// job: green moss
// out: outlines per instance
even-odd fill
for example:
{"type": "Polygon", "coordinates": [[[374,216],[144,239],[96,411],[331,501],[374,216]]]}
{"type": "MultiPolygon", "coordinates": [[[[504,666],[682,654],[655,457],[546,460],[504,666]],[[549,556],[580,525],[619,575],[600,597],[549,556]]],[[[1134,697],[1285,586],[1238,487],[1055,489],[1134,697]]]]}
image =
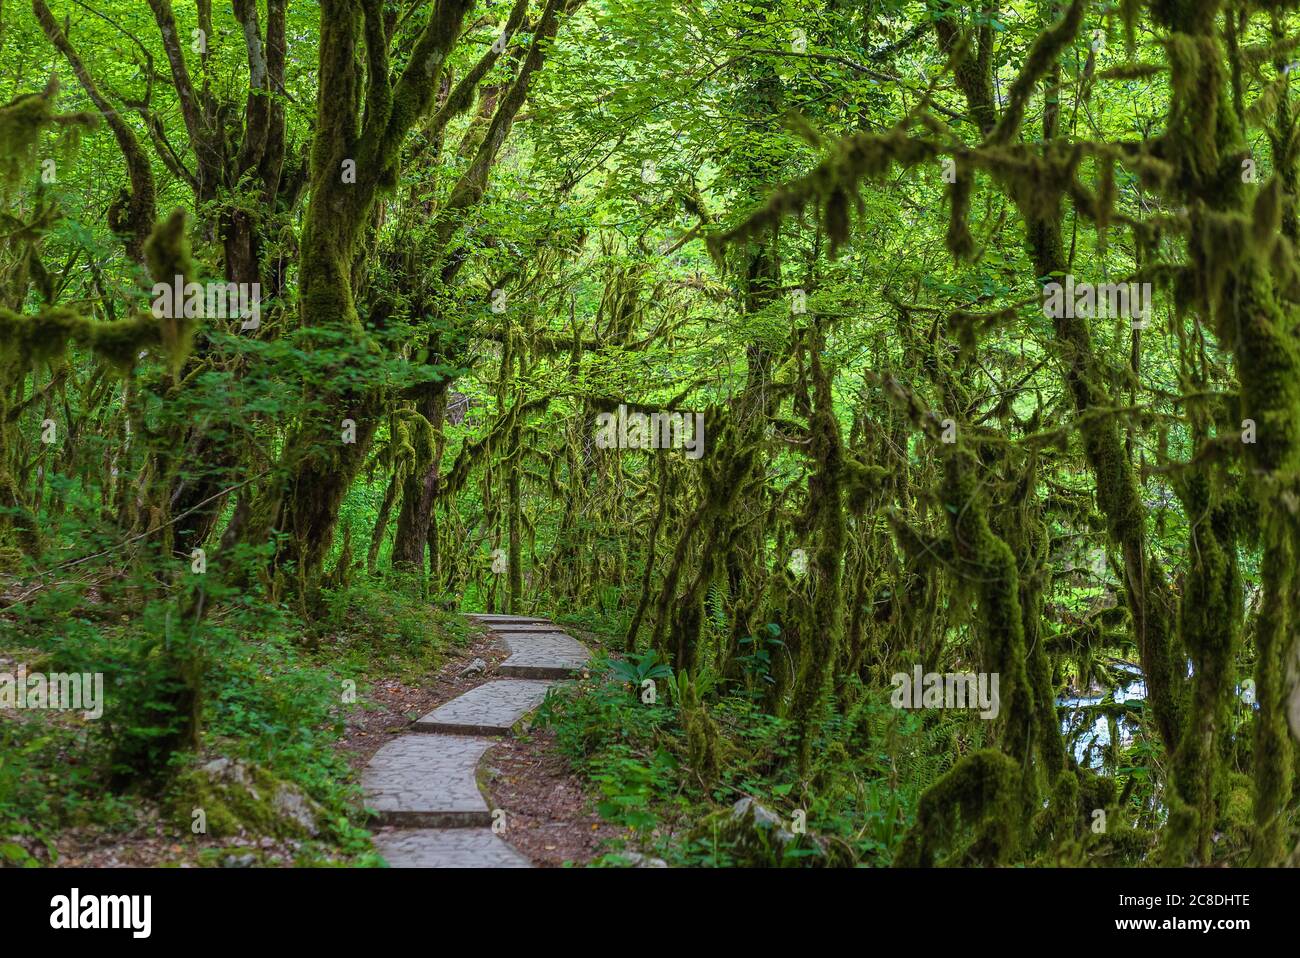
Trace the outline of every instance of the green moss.
{"type": "Polygon", "coordinates": [[[2,546],[0,549],[0,574],[18,573],[22,567],[22,559],[23,553],[20,549],[9,546],[2,546]]]}
{"type": "Polygon", "coordinates": [[[1142,864],[1150,854],[1155,844],[1155,835],[1149,830],[1132,827],[1126,823],[1120,823],[1109,828],[1102,838],[1091,847],[1089,862],[1115,866],[1133,866],[1142,864]]]}
{"type": "Polygon", "coordinates": [[[940,150],[936,144],[908,134],[906,124],[898,126],[883,134],[856,134],[846,137],[834,146],[827,158],[811,173],[773,192],[765,206],[729,231],[709,236],[708,247],[715,259],[721,261],[727,245],[758,237],[786,216],[799,213],[811,203],[823,204],[824,222],[833,252],[848,241],[849,205],[857,196],[862,181],[881,177],[895,163],[907,167],[918,165],[937,156],[940,150]]]}
{"type": "Polygon", "coordinates": [[[709,788],[717,781],[721,767],[720,756],[721,741],[717,727],[709,714],[707,705],[701,701],[695,686],[687,674],[679,673],[677,680],[679,716],[686,734],[690,764],[704,788],[709,788]]]}
{"type": "Polygon", "coordinates": [[[1188,804],[1175,794],[1169,800],[1168,815],[1163,834],[1160,852],[1161,864],[1167,867],[1176,867],[1184,865],[1197,855],[1201,823],[1199,809],[1188,804]]]}
{"type": "Polygon", "coordinates": [[[950,447],[945,457],[943,503],[948,516],[957,574],[969,581],[977,597],[983,668],[999,674],[1001,704],[999,722],[1003,737],[1003,750],[1020,765],[1029,761],[1029,750],[1035,739],[1037,712],[1029,685],[1018,561],[1010,546],[992,530],[974,455],[959,443],[950,447]]]}
{"type": "MultiPolygon", "coordinates": [[[[1216,495],[1207,475],[1189,475],[1180,485],[1180,493],[1190,520],[1191,538],[1179,613],[1179,635],[1192,660],[1194,676],[1191,706],[1174,763],[1174,782],[1182,802],[1195,811],[1196,833],[1195,854],[1202,863],[1210,861],[1221,737],[1230,724],[1230,695],[1236,679],[1233,667],[1238,645],[1242,593],[1233,530],[1226,513],[1214,510],[1216,495]]],[[[1176,846],[1183,847],[1184,836],[1174,836],[1176,846]]]]}
{"type": "Polygon", "coordinates": [[[57,78],[51,78],[45,89],[39,93],[21,95],[0,107],[0,197],[6,195],[9,188],[26,177],[34,177],[38,171],[35,166],[36,151],[46,133],[64,131],[74,133],[92,125],[96,118],[90,114],[56,114],[54,105],[58,90],[57,78]]]}
{"type": "Polygon", "coordinates": [[[1221,833],[1229,848],[1239,848],[1248,845],[1252,840],[1255,828],[1254,809],[1254,784],[1251,778],[1241,773],[1234,772],[1227,776],[1225,795],[1218,812],[1218,819],[1215,824],[1215,829],[1221,833]]]}
{"type": "Polygon", "coordinates": [[[260,766],[219,759],[206,765],[187,769],[179,774],[167,794],[166,805],[173,824],[187,834],[192,833],[196,809],[203,812],[207,835],[218,837],[234,837],[242,832],[285,838],[310,838],[315,834],[319,807],[296,788],[260,766]]]}
{"type": "Polygon", "coordinates": [[[1080,786],[1078,777],[1071,769],[1058,774],[1053,785],[1050,801],[1035,828],[1040,840],[1052,840],[1058,849],[1078,846],[1077,839],[1082,832],[1083,819],[1080,798],[1080,786]]]}
{"type": "Polygon", "coordinates": [[[810,557],[811,597],[801,590],[791,592],[790,619],[786,626],[799,636],[799,665],[791,696],[791,715],[797,726],[799,771],[806,772],[810,763],[813,716],[841,652],[844,636],[842,566],[845,543],[845,518],[842,506],[845,469],[840,427],[833,410],[830,375],[821,362],[822,341],[818,334],[810,350],[815,406],[810,422],[810,455],[816,467],[808,481],[807,507],[795,530],[801,540],[816,544],[810,557]]]}
{"type": "Polygon", "coordinates": [[[1016,763],[996,750],[985,749],[968,754],[921,796],[914,825],[907,834],[897,862],[901,867],[930,867],[934,865],[1001,865],[1010,860],[1020,846],[1021,798],[1020,773],[1016,763]]]}
{"type": "Polygon", "coordinates": [[[975,245],[968,226],[972,189],[972,179],[970,175],[965,176],[957,175],[949,189],[950,214],[948,230],[946,236],[946,245],[951,254],[958,260],[966,260],[971,258],[975,251],[975,245]]]}

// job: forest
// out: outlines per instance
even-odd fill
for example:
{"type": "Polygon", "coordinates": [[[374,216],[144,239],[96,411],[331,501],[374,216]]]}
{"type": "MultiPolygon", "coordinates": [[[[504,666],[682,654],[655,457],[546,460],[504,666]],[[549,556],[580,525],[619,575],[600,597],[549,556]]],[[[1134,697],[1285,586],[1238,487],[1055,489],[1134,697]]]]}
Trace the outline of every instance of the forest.
{"type": "Polygon", "coordinates": [[[15,867],[500,865],[628,867],[1275,867],[1300,862],[1300,219],[1300,4],[1277,0],[76,0],[0,0],[0,863],[15,867]]]}

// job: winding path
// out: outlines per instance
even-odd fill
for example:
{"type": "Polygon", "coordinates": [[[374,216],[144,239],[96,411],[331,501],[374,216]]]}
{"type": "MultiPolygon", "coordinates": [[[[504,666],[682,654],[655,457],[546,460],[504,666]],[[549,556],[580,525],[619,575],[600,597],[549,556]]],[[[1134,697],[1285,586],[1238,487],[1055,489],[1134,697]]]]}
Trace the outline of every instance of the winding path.
{"type": "Polygon", "coordinates": [[[492,678],[415,721],[409,731],[376,751],[362,776],[366,806],[377,813],[378,825],[394,827],[375,836],[375,847],[392,867],[531,867],[529,860],[492,832],[493,816],[477,784],[477,765],[495,737],[508,735],[517,722],[541,703],[548,687],[585,665],[590,655],[586,647],[545,619],[506,615],[469,615],[471,620],[487,627],[510,653],[492,678]]]}

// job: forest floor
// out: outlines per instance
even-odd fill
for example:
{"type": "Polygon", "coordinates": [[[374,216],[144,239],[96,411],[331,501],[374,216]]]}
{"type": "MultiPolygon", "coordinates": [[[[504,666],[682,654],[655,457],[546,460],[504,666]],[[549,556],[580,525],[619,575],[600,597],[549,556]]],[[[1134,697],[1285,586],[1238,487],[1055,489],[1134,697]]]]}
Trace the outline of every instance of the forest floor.
{"type": "Polygon", "coordinates": [[[560,866],[570,862],[576,865],[586,864],[602,856],[608,841],[620,836],[620,830],[605,821],[594,809],[594,800],[586,784],[573,770],[568,759],[557,752],[554,733],[548,730],[535,730],[517,739],[504,739],[485,755],[481,768],[487,768],[486,784],[492,806],[511,810],[508,842],[539,866],[560,866]]]}

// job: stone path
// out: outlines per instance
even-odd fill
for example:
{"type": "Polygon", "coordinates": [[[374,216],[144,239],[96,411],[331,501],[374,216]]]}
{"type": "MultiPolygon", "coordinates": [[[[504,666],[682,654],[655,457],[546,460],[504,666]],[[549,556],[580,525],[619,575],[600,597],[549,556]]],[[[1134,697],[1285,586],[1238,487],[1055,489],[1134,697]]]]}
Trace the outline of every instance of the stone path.
{"type": "Polygon", "coordinates": [[[414,726],[415,731],[468,735],[507,735],[517,722],[541,703],[552,682],[526,679],[507,679],[487,682],[436,709],[416,722],[414,726]]]}
{"type": "Polygon", "coordinates": [[[511,621],[498,621],[490,623],[498,632],[519,633],[542,633],[555,632],[557,627],[552,624],[543,622],[519,621],[509,620],[511,621]]]}
{"type": "Polygon", "coordinates": [[[511,653],[497,670],[498,675],[418,719],[410,731],[378,749],[361,777],[367,807],[375,812],[381,829],[374,835],[377,849],[392,867],[531,867],[530,862],[492,831],[493,815],[477,785],[477,764],[496,736],[508,735],[517,722],[541,703],[548,687],[585,665],[589,657],[587,648],[543,618],[505,615],[470,615],[470,619],[489,628],[511,653]]]}
{"type": "Polygon", "coordinates": [[[376,836],[376,843],[389,865],[396,868],[417,867],[444,867],[531,868],[530,861],[486,828],[417,828],[398,830],[376,836]]]}
{"type": "Polygon", "coordinates": [[[493,631],[500,636],[511,653],[498,669],[499,675],[524,679],[565,679],[586,664],[589,658],[589,651],[573,638],[559,631],[533,632],[516,632],[505,626],[494,626],[493,631]]]}

